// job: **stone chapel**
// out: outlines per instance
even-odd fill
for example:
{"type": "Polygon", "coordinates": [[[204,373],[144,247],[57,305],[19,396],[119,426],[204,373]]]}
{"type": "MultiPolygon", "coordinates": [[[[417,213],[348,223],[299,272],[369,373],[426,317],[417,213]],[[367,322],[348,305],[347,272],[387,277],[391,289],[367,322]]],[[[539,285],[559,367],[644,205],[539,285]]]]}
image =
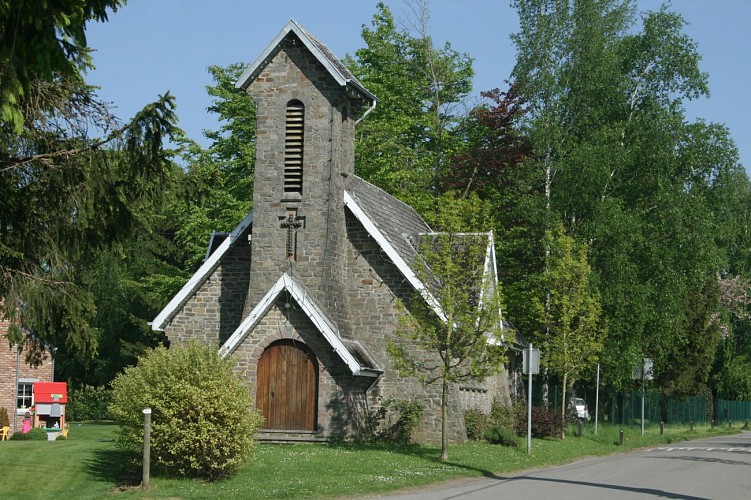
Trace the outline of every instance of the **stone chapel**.
{"type": "MultiPolygon", "coordinates": [[[[153,321],[152,328],[164,332],[172,344],[194,339],[215,344],[222,355],[235,358],[238,372],[250,382],[258,409],[265,417],[260,439],[287,440],[351,439],[367,431],[368,417],[388,397],[420,402],[425,412],[415,440],[426,442],[440,442],[440,385],[424,387],[416,378],[400,377],[386,351],[387,340],[393,336],[402,310],[396,306],[398,299],[406,300],[416,292],[431,294],[412,269],[419,237],[432,231],[415,210],[354,174],[355,126],[376,106],[377,100],[322,43],[291,19],[235,83],[254,100],[257,110],[256,157],[252,212],[229,234],[213,234],[205,262],[153,321]]],[[[466,439],[463,410],[475,406],[488,410],[494,399],[509,400],[511,374],[504,372],[485,381],[451,388],[450,439],[456,443],[466,439]]],[[[485,278],[497,283],[493,234],[480,235],[487,244],[485,278]]]]}

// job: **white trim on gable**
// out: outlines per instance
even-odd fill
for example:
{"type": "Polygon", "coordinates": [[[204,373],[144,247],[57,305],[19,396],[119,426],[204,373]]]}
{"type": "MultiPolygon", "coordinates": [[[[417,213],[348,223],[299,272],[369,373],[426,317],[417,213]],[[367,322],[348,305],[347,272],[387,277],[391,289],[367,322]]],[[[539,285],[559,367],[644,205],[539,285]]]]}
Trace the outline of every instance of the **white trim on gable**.
{"type": "Polygon", "coordinates": [[[376,241],[390,259],[397,267],[414,288],[419,292],[442,321],[448,321],[438,301],[417,276],[415,273],[368,216],[359,206],[351,195],[345,191],[344,194],[344,203],[351,211],[368,232],[376,241]]]}
{"type": "Polygon", "coordinates": [[[224,344],[219,348],[219,354],[223,357],[232,354],[270,309],[283,291],[287,291],[317,328],[334,350],[355,376],[378,377],[383,370],[362,366],[344,344],[341,339],[338,330],[318,306],[307,294],[303,287],[285,272],[253,309],[224,344]]]}
{"type": "Polygon", "coordinates": [[[238,237],[249,227],[252,222],[253,216],[252,210],[235,229],[224,240],[217,248],[204,262],[188,281],[156,317],[151,324],[152,330],[163,331],[164,329],[177,312],[205,281],[208,277],[217,267],[221,258],[229,249],[238,237]]]}
{"type": "Polygon", "coordinates": [[[345,76],[319,48],[317,44],[312,41],[310,35],[294,19],[290,19],[288,22],[270,43],[246,69],[236,82],[235,87],[245,90],[258,75],[263,66],[267,63],[269,58],[288,33],[293,32],[304,43],[306,47],[327,70],[339,85],[345,87],[349,85],[353,85],[361,95],[372,102],[376,101],[376,97],[366,89],[357,81],[345,76]]]}

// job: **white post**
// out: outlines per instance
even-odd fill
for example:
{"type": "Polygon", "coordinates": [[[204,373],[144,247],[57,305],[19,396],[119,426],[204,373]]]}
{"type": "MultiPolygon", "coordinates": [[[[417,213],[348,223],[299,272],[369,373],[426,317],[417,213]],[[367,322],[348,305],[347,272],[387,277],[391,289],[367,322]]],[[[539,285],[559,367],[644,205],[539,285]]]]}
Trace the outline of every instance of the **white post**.
{"type": "Polygon", "coordinates": [[[151,408],[145,408],[142,412],[144,415],[144,435],[143,456],[143,460],[142,464],[143,468],[142,475],[142,489],[146,491],[150,490],[150,442],[151,420],[151,415],[152,411],[151,408]]]}
{"type": "Polygon", "coordinates": [[[645,374],[644,359],[642,359],[642,368],[641,372],[642,376],[641,407],[641,431],[642,437],[645,433],[645,374]]]}
{"type": "Polygon", "coordinates": [[[532,406],[532,343],[530,342],[528,347],[529,351],[527,358],[528,386],[528,408],[527,431],[527,446],[528,454],[531,454],[531,424],[532,416],[531,418],[532,406]]]}
{"type": "Polygon", "coordinates": [[[598,430],[599,396],[599,392],[600,370],[600,365],[598,362],[597,368],[596,391],[595,417],[594,435],[598,435],[598,430]]]}

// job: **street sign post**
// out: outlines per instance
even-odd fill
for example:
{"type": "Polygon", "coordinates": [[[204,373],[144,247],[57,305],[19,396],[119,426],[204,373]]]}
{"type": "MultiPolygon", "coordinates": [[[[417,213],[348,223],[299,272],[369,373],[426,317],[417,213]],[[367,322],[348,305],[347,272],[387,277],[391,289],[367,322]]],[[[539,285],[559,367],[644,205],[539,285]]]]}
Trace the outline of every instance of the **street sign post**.
{"type": "Polygon", "coordinates": [[[540,354],[538,349],[533,349],[531,341],[527,349],[523,351],[523,374],[528,375],[528,395],[527,393],[528,405],[527,434],[527,446],[528,454],[531,454],[531,425],[532,403],[532,375],[539,374],[540,358],[540,354]]]}

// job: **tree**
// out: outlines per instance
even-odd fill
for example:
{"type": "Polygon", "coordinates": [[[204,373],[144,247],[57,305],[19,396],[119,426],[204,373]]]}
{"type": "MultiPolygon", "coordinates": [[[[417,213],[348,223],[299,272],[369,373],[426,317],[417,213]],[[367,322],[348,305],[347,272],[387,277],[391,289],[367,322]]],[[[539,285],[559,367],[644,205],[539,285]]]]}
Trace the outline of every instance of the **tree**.
{"type": "MultiPolygon", "coordinates": [[[[520,54],[512,75],[527,108],[521,130],[529,137],[533,152],[530,162],[538,167],[534,182],[540,183],[545,204],[544,227],[549,230],[561,221],[569,235],[589,245],[593,278],[598,287],[609,330],[602,357],[607,382],[618,388],[630,382],[630,366],[644,355],[654,359],[657,379],[672,392],[694,391],[705,383],[719,337],[708,321],[720,305],[712,282],[725,257],[717,236],[716,182],[737,169],[737,154],[725,127],[700,121],[688,123],[682,101],[708,95],[707,74],[700,72],[698,47],[683,31],[684,20],[666,8],[644,13],[639,26],[633,0],[520,0],[515,3],[520,16],[520,32],[513,38],[520,54]]],[[[540,249],[544,273],[549,269],[551,248],[540,249]]],[[[540,297],[544,309],[550,307],[550,297],[540,297]]]]}
{"type": "Polygon", "coordinates": [[[592,368],[597,362],[605,340],[606,330],[601,317],[601,307],[598,293],[594,291],[590,281],[591,271],[587,258],[587,245],[577,244],[573,238],[565,234],[563,226],[559,225],[555,233],[548,231],[546,235],[551,253],[546,276],[545,285],[550,295],[548,306],[545,310],[545,323],[548,336],[543,342],[544,364],[562,379],[562,419],[565,419],[568,396],[575,383],[585,371],[592,368]]]}
{"type": "Polygon", "coordinates": [[[31,97],[37,95],[39,82],[52,82],[56,77],[81,83],[81,73],[92,67],[90,52],[86,44],[85,27],[89,21],[107,22],[108,10],[115,11],[124,4],[124,0],[68,0],[64,2],[51,2],[39,3],[4,0],[0,2],[0,80],[2,88],[0,95],[0,120],[16,134],[21,134],[29,117],[28,108],[34,102],[31,97]]]}
{"type": "Polygon", "coordinates": [[[400,373],[420,377],[424,384],[441,383],[441,400],[442,436],[441,461],[448,461],[447,409],[449,402],[449,385],[467,380],[482,379],[499,371],[504,360],[505,342],[513,342],[512,333],[503,328],[501,314],[501,286],[488,274],[486,266],[489,233],[460,233],[461,221],[482,215],[475,210],[480,201],[458,202],[449,195],[443,195],[435,223],[442,232],[424,236],[419,246],[419,257],[415,262],[416,276],[428,286],[424,294],[418,293],[406,306],[407,312],[403,317],[395,337],[388,345],[388,351],[400,373]],[[430,358],[415,354],[420,352],[429,352],[430,358]]]}
{"type": "Polygon", "coordinates": [[[440,185],[450,158],[461,146],[461,139],[454,129],[459,116],[455,109],[470,92],[473,73],[470,56],[456,52],[448,43],[443,48],[436,48],[427,32],[429,16],[424,3],[413,3],[413,30],[398,28],[389,7],[380,2],[370,28],[363,26],[362,35],[367,47],[356,50],[354,57],[346,57],[344,62],[361,83],[378,97],[379,104],[366,120],[358,124],[356,140],[356,173],[413,206],[423,215],[433,209],[440,185]]]}
{"type": "Polygon", "coordinates": [[[0,121],[0,236],[0,295],[3,299],[2,314],[11,321],[10,343],[18,343],[27,335],[50,348],[62,346],[85,357],[97,352],[99,332],[90,324],[96,312],[94,296],[75,281],[79,266],[102,250],[124,241],[137,228],[149,228],[151,217],[178,172],[162,142],[178,135],[173,98],[167,94],[145,108],[123,125],[96,96],[93,88],[85,84],[82,74],[91,64],[85,37],[85,25],[90,20],[106,21],[108,10],[116,10],[123,2],[112,0],[75,0],[53,3],[0,2],[0,94],[2,98],[2,117],[0,121]],[[101,131],[101,137],[89,137],[91,130],[101,131]]]}

